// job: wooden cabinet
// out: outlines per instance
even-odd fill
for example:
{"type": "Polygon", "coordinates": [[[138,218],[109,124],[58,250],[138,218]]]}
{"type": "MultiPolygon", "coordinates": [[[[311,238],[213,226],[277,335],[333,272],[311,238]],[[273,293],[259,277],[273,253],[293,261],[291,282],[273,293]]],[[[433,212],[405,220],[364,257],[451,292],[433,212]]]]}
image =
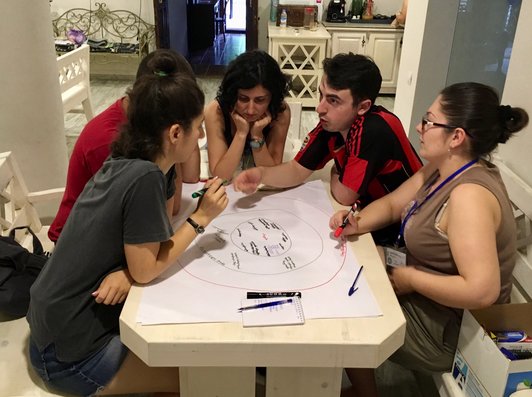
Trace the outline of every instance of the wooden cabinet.
{"type": "Polygon", "coordinates": [[[331,36],[324,27],[320,25],[317,30],[312,31],[301,28],[280,28],[271,23],[268,28],[269,46],[269,53],[279,64],[283,73],[292,77],[292,88],[286,101],[301,102],[303,107],[313,107],[317,105],[319,96],[318,89],[321,79],[323,73],[322,68],[322,63],[326,56],[327,52],[327,45],[331,36]]]}
{"type": "Polygon", "coordinates": [[[403,29],[358,27],[332,25],[334,26],[326,26],[331,35],[331,48],[330,57],[338,53],[345,53],[350,52],[367,55],[372,58],[379,67],[382,77],[381,93],[395,93],[397,85],[398,72],[400,60],[403,33],[403,29]]]}

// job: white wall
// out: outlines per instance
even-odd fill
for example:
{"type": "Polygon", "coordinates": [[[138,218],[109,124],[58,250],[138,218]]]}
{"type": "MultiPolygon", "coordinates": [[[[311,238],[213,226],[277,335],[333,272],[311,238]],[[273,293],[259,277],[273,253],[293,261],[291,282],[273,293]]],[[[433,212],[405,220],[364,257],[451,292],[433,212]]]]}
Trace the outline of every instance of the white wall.
{"type": "Polygon", "coordinates": [[[259,19],[258,28],[258,48],[265,51],[268,51],[268,36],[267,38],[268,30],[268,23],[270,15],[270,8],[271,0],[258,0],[258,15],[259,19]]]}
{"type": "Polygon", "coordinates": [[[437,0],[416,0],[416,7],[410,7],[405,28],[394,108],[394,112],[400,119],[415,148],[419,149],[419,142],[415,128],[422,116],[440,91],[445,85],[453,39],[453,35],[457,12],[458,0],[448,0],[444,2],[437,0]]]}
{"type": "MultiPolygon", "coordinates": [[[[19,163],[29,189],[33,191],[64,186],[66,177],[67,159],[67,151],[64,130],[63,114],[52,28],[48,1],[20,0],[1,0],[0,5],[0,47],[4,53],[0,60],[0,151],[12,151],[19,163]]],[[[55,210],[45,209],[39,213],[44,216],[55,216],[55,210]]]]}
{"type": "Polygon", "coordinates": [[[527,111],[531,120],[527,128],[519,132],[505,144],[500,146],[499,153],[509,167],[525,181],[528,185],[532,186],[532,108],[532,96],[530,92],[530,84],[532,77],[532,39],[532,23],[532,2],[528,0],[522,0],[520,13],[511,56],[508,73],[502,98],[502,104],[522,107],[527,111]]]}
{"type": "Polygon", "coordinates": [[[95,3],[105,3],[110,11],[116,10],[127,10],[132,12],[139,16],[148,23],[154,23],[154,9],[152,0],[52,0],[51,7],[52,17],[55,18],[70,9],[74,8],[97,9],[95,3]]]}

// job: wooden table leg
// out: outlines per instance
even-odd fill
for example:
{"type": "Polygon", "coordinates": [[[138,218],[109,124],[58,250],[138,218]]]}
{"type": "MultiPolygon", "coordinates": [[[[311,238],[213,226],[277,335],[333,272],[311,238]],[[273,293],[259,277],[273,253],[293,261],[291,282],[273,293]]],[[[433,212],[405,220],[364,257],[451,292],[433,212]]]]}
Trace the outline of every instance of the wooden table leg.
{"type": "Polygon", "coordinates": [[[342,374],[342,368],[275,368],[267,368],[266,383],[266,397],[284,397],[288,396],[295,397],[340,397],[342,374]]]}
{"type": "Polygon", "coordinates": [[[180,377],[180,393],[181,397],[246,397],[255,396],[255,367],[180,367],[179,375],[180,377]]]}

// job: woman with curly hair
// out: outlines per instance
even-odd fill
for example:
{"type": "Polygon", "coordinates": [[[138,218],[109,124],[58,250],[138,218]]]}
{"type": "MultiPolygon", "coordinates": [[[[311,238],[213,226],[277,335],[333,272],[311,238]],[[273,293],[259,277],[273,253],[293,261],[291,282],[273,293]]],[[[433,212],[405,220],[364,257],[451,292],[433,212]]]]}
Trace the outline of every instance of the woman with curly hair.
{"type": "Polygon", "coordinates": [[[240,55],[230,64],[218,90],[217,97],[205,109],[205,124],[207,136],[209,164],[211,175],[230,180],[235,172],[255,166],[273,166],[281,163],[290,120],[290,111],[284,99],[289,89],[289,79],[282,72],[276,61],[264,51],[254,50],[240,55]]]}

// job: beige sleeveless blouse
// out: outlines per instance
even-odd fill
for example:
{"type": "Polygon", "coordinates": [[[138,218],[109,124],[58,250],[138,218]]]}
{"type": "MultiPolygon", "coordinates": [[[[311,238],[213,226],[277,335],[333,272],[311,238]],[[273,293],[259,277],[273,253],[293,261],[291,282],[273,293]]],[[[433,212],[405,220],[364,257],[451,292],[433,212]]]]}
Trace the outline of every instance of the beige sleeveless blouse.
{"type": "MultiPolygon", "coordinates": [[[[428,272],[439,274],[456,275],[458,271],[449,246],[447,236],[437,228],[438,217],[442,209],[449,199],[451,191],[459,184],[470,183],[478,184],[489,190],[498,199],[501,209],[501,223],[496,234],[496,240],[500,271],[501,289],[499,297],[496,303],[508,303],[510,298],[511,284],[511,276],[515,263],[516,241],[516,227],[510,201],[505,187],[497,167],[489,162],[482,161],[480,166],[471,167],[445,185],[419,209],[415,211],[406,224],[404,237],[407,250],[407,262],[409,266],[415,266],[428,272]]],[[[439,176],[437,171],[416,194],[416,199],[420,204],[427,195],[431,185],[439,176]]],[[[404,218],[407,211],[403,211],[404,218]]]]}

